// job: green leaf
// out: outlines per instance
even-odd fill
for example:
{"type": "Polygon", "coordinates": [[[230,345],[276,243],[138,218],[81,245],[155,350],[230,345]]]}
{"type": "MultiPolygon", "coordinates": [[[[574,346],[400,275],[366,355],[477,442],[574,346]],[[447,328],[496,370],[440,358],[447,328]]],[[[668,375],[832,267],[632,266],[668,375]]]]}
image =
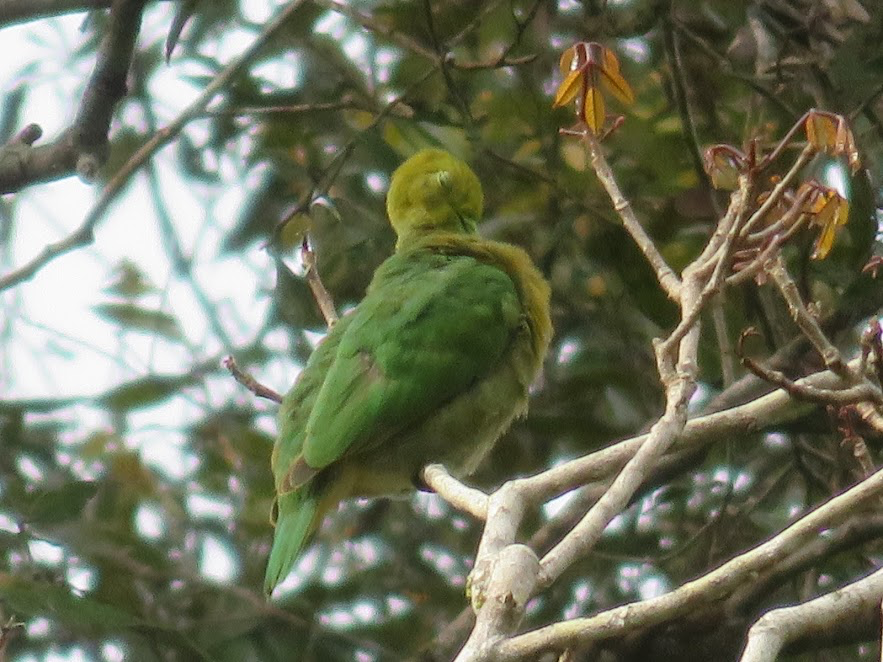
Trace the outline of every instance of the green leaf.
{"type": "Polygon", "coordinates": [[[106,393],[100,400],[103,405],[116,410],[127,410],[136,409],[156,404],[167,399],[175,394],[184,386],[190,382],[190,378],[156,376],[152,375],[123,385],[106,393]]]}
{"type": "Polygon", "coordinates": [[[76,481],[66,484],[59,488],[36,490],[28,495],[29,504],[25,508],[25,516],[30,523],[43,524],[53,524],[76,519],[87,503],[95,494],[98,488],[98,483],[91,481],[76,481]]]}
{"type": "Polygon", "coordinates": [[[8,610],[19,618],[38,616],[43,616],[56,621],[70,628],[77,629],[111,631],[138,625],[140,621],[135,616],[119,608],[90,598],[73,595],[67,587],[45,582],[34,581],[0,572],[0,595],[8,610]]]}
{"type": "Polygon", "coordinates": [[[159,335],[171,340],[183,340],[184,336],[175,318],[168,313],[146,309],[131,303],[106,303],[94,306],[93,310],[101,317],[119,325],[126,330],[159,335]]]}

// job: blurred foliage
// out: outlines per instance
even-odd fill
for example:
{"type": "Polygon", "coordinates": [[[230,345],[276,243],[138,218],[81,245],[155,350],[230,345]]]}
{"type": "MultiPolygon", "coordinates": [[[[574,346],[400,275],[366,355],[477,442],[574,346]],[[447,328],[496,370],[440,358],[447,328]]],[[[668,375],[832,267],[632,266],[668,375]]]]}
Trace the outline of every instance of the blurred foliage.
{"type": "MultiPolygon", "coordinates": [[[[527,419],[517,422],[473,479],[486,488],[592,451],[646,428],[663,406],[650,342],[674,326],[677,312],[620,225],[578,142],[558,134],[573,112],[552,106],[561,52],[576,41],[597,40],[616,53],[635,97],[622,126],[604,142],[620,184],[665,257],[678,269],[701,249],[722,203],[691,154],[712,143],[742,144],[755,136],[769,147],[811,106],[848,116],[866,169],[846,179],[851,216],[825,262],[810,261],[814,237],[807,235],[789,249],[788,260],[807,300],[817,300],[825,327],[842,348],[855,349],[862,321],[881,308],[881,284],[860,269],[876,253],[883,158],[883,5],[869,0],[632,1],[360,2],[340,14],[318,0],[304,3],[284,31],[210,108],[202,133],[185,130],[175,147],[184,186],[197,186],[207,199],[224,194],[220,164],[229,153],[252,185],[235,225],[221,239],[229,259],[260,246],[276,256],[278,280],[271,312],[259,336],[236,352],[241,362],[258,372],[281,352],[262,341],[283,329],[291,382],[311,349],[306,331],[321,331],[321,319],[298,267],[296,250],[307,231],[326,285],[341,310],[356,302],[394,241],[385,221],[384,193],[391,170],[417,148],[440,144],[471,161],[486,189],[485,235],[524,246],[552,283],[556,337],[527,419]],[[277,60],[292,70],[286,88],[259,72],[277,60]],[[689,113],[696,136],[683,128],[689,113]]],[[[480,530],[477,524],[426,493],[408,500],[347,503],[324,527],[299,565],[297,581],[275,602],[266,602],[260,589],[270,538],[270,434],[256,402],[240,393],[222,405],[209,396],[218,358],[189,347],[201,364],[180,374],[148,374],[90,399],[0,400],[0,548],[0,617],[10,620],[6,653],[11,660],[33,660],[78,649],[94,660],[400,660],[420,653],[449,660],[452,646],[431,643],[465,607],[464,586],[480,530]],[[198,459],[167,474],[148,461],[139,440],[150,417],[169,445],[198,459]],[[173,400],[201,408],[199,423],[183,426],[156,407],[173,400]],[[219,548],[235,565],[228,578],[212,577],[206,557],[219,548]],[[75,407],[101,408],[113,424],[93,426],[75,407]]],[[[836,424],[819,412],[791,426],[718,442],[662,471],[611,526],[598,549],[530,605],[525,627],[586,614],[679,585],[778,531],[794,517],[851,483],[857,474],[839,448],[836,424]]],[[[749,623],[762,611],[830,589],[880,562],[879,527],[857,541],[744,593],[743,601],[605,645],[610,660],[735,659],[749,623]]],[[[261,29],[236,2],[200,1],[150,4],[169,26],[165,35],[140,42],[132,97],[120,109],[107,177],[151,135],[128,111],[153,107],[148,82],[161,70],[201,88],[224,66],[218,45],[235,34],[253,39],[261,29]]],[[[144,335],[184,344],[181,322],[152,298],[157,288],[131,263],[117,266],[95,312],[118,326],[122,344],[144,335]]],[[[726,293],[722,310],[731,342],[749,324],[760,328],[769,353],[793,344],[798,332],[767,286],[750,285],[726,293]]],[[[702,340],[700,410],[723,392],[720,347],[709,322],[702,340]]],[[[537,512],[526,535],[545,527],[545,547],[580,502],[537,512]]],[[[106,15],[96,10],[85,23],[77,64],[91,62],[106,15]]],[[[790,352],[781,367],[794,377],[819,368],[819,359],[804,351],[790,352]]],[[[868,660],[865,630],[824,659],[868,660]]],[[[25,88],[17,87],[3,99],[3,128],[17,114],[25,88]]],[[[170,248],[169,264],[199,272],[199,252],[183,267],[170,248]]],[[[882,440],[863,430],[876,462],[882,440]]],[[[820,159],[808,167],[818,177],[827,164],[820,159]]]]}

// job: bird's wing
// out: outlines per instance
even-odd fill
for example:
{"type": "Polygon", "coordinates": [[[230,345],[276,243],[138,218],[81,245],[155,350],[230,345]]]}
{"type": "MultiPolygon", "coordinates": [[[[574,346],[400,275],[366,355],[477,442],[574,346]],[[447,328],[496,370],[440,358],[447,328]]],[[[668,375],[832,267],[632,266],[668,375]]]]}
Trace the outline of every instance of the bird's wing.
{"type": "Polygon", "coordinates": [[[352,319],[352,315],[344,315],[312,353],[309,360],[292,387],[284,397],[278,414],[279,428],[271,459],[271,465],[277,492],[289,491],[282,488],[282,484],[292,464],[301,454],[307,422],[326,375],[334,361],[338,346],[345,330],[352,319]]]}
{"type": "Polygon", "coordinates": [[[292,463],[285,487],[297,488],[319,470],[346,455],[375,445],[423,420],[488,374],[503,356],[524,316],[515,286],[506,272],[469,256],[443,255],[423,250],[415,254],[394,256],[381,267],[366,297],[352,313],[347,327],[340,333],[329,366],[312,405],[304,430],[302,452],[292,463]]]}

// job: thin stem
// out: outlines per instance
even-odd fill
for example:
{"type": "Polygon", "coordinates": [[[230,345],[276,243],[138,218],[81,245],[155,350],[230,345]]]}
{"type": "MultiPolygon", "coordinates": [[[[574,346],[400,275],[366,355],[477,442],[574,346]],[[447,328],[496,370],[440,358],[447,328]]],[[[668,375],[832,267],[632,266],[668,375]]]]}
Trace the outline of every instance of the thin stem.
{"type": "Polygon", "coordinates": [[[669,298],[676,302],[680,300],[680,280],[664,259],[638,220],[630,203],[621,191],[597,138],[591,131],[584,130],[582,136],[596,174],[607,192],[625,227],[656,273],[657,279],[669,298]]]}

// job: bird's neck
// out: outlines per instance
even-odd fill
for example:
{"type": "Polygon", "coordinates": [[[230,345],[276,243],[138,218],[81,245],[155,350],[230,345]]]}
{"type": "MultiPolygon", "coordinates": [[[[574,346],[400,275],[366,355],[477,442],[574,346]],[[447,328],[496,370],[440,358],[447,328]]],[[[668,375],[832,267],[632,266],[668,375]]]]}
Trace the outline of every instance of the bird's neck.
{"type": "Polygon", "coordinates": [[[450,241],[450,237],[478,237],[474,223],[456,218],[450,218],[442,222],[436,222],[431,225],[413,225],[398,233],[396,248],[397,252],[408,250],[415,246],[439,242],[444,243],[450,241]]]}

